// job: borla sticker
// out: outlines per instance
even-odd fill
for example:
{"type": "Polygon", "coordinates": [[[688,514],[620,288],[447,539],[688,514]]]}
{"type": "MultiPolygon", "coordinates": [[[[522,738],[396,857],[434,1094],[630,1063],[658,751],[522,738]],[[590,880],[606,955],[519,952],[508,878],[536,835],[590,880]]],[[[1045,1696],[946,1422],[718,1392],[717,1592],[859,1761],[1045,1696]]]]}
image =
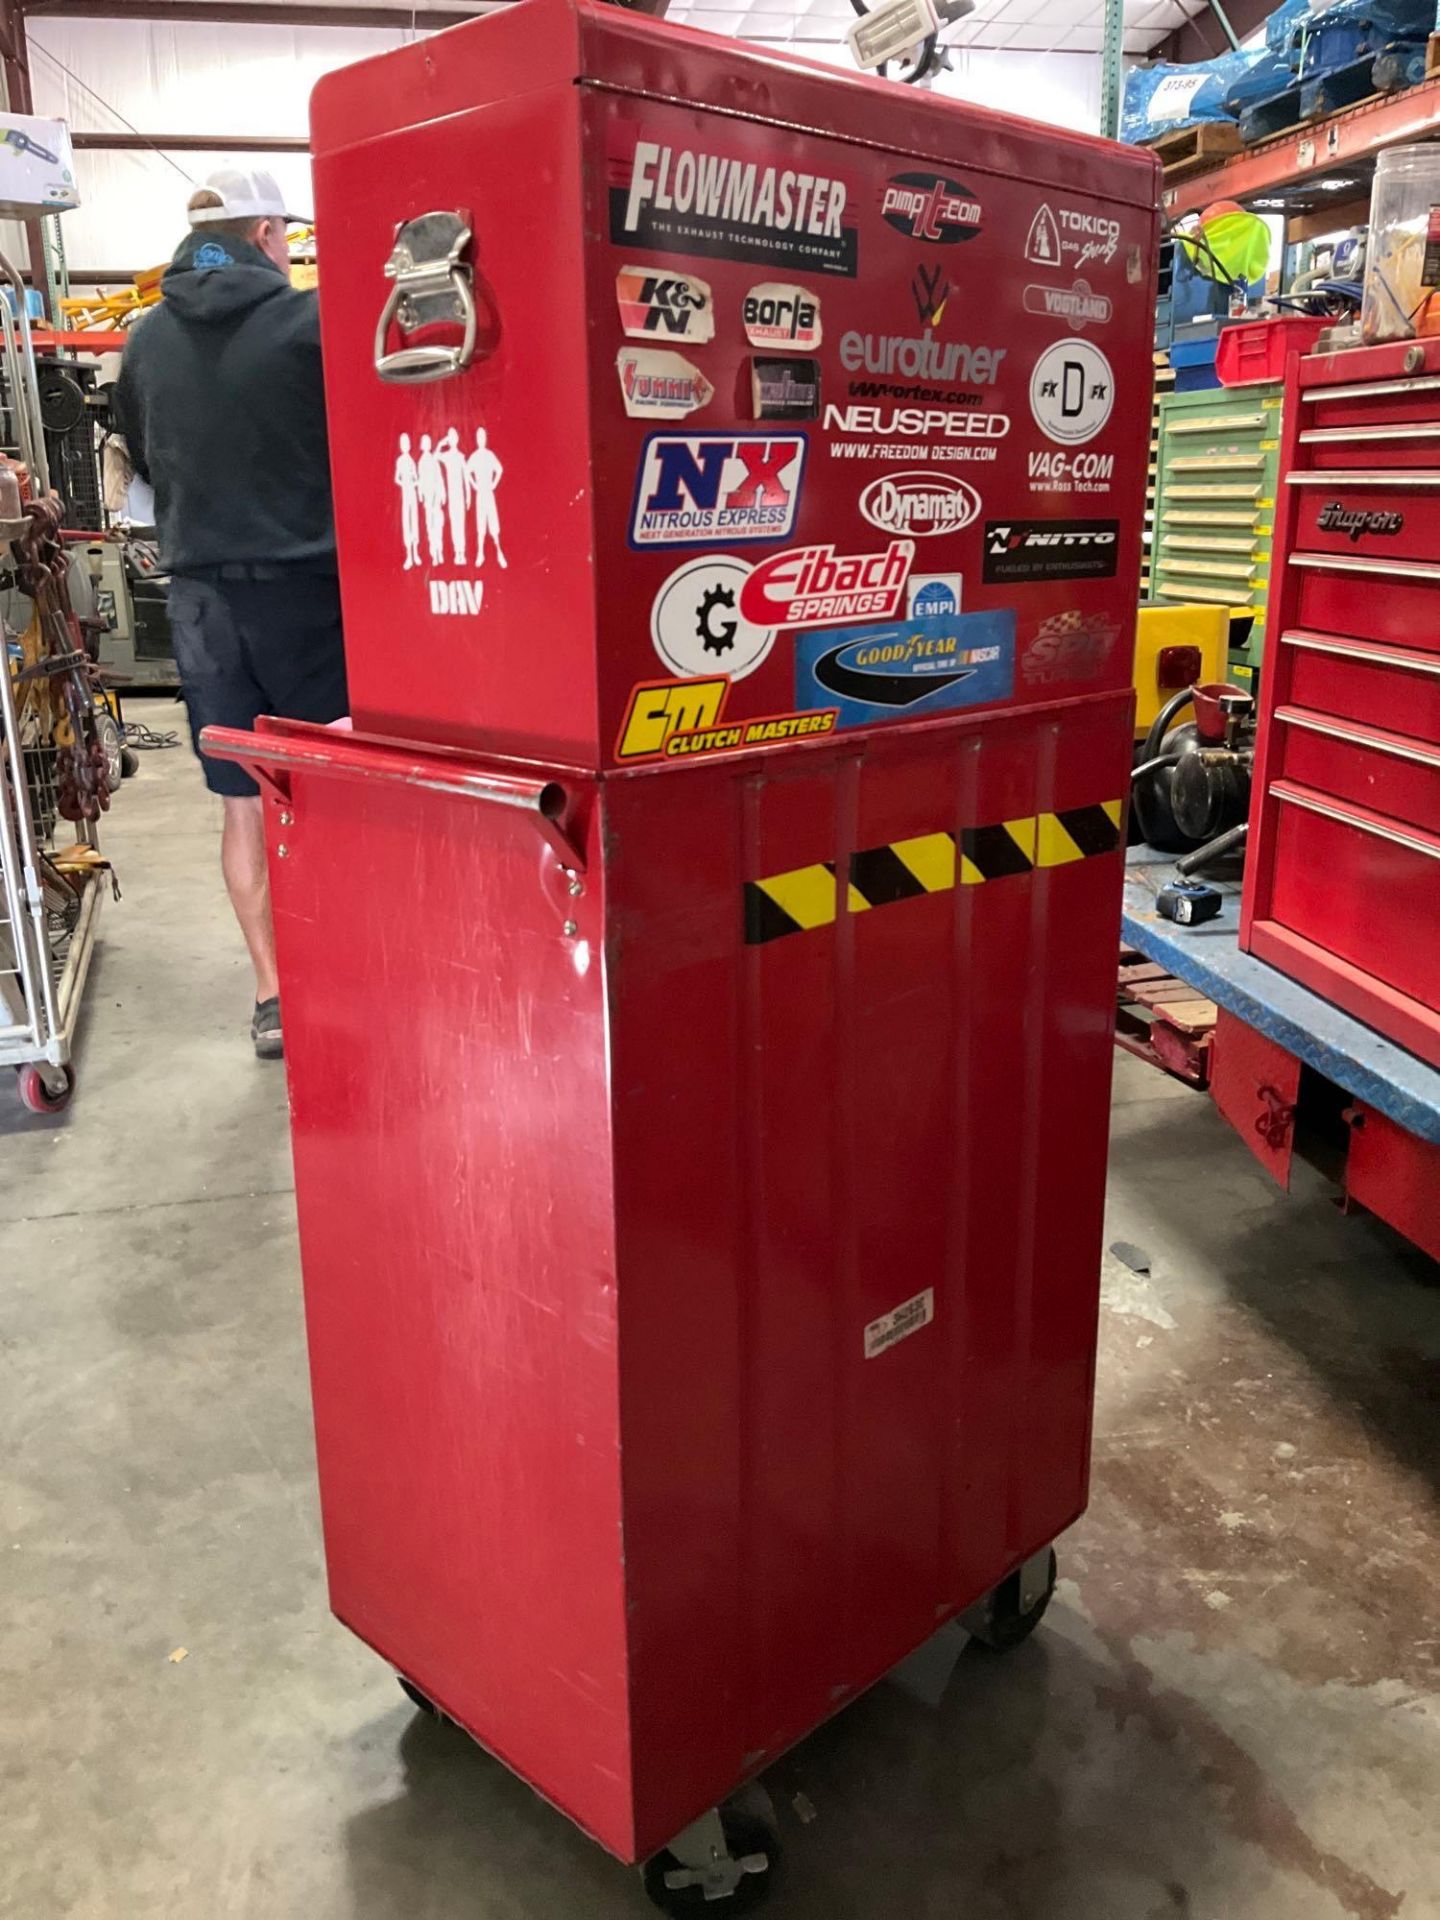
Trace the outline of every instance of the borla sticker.
{"type": "Polygon", "coordinates": [[[616,356],[625,409],[632,418],[680,419],[708,404],[714,389],[698,368],[673,351],[623,347],[616,356]]]}
{"type": "Polygon", "coordinates": [[[713,298],[708,283],[691,276],[628,266],[618,270],[616,291],[622,325],[626,336],[651,339],[680,339],[697,343],[709,342],[714,336],[713,298]]]}
{"type": "Polygon", "coordinates": [[[819,299],[797,286],[780,283],[763,283],[750,289],[743,302],[742,315],[747,340],[753,346],[779,351],[807,352],[819,347],[823,339],[819,299]]]}

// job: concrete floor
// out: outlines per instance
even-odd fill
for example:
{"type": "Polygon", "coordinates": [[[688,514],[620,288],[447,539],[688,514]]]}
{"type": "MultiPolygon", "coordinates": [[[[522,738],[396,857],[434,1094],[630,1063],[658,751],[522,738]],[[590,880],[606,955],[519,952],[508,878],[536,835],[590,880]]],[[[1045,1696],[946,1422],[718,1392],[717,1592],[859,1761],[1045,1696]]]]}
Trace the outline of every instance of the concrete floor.
{"type": "MultiPolygon", "coordinates": [[[[17,1920],[290,1920],[603,1920],[650,1911],[636,1882],[458,1734],[415,1717],[384,1667],[327,1617],[316,1516],[282,1071],[253,1061],[245,1034],[248,977],[216,873],[217,820],[188,751],[147,756],[106,831],[126,895],[105,917],[73,1109],[52,1121],[29,1118],[4,1088],[0,1116],[0,1912],[17,1920]]],[[[1375,1224],[1341,1218],[1316,1182],[1282,1198],[1204,1101],[1125,1058],[1117,1078],[1109,1233],[1146,1249],[1152,1278],[1108,1260],[1093,1507],[1061,1547],[1062,1583],[1045,1628],[1010,1660],[964,1653],[937,1707],[888,1682],[808,1741],[766,1780],[788,1843],[785,1886],[770,1909],[792,1920],[1418,1920],[1440,1914],[1439,1290],[1436,1271],[1375,1224]]]]}

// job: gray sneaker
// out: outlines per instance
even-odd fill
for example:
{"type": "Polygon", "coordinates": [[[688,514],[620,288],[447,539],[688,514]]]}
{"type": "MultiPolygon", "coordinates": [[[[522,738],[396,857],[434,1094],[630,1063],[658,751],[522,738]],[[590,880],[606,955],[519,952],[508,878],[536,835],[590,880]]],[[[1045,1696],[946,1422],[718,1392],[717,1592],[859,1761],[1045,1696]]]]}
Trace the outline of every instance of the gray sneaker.
{"type": "Polygon", "coordinates": [[[264,1059],[279,1059],[284,1055],[279,997],[275,996],[256,1003],[251,1025],[251,1035],[257,1057],[264,1059]]]}

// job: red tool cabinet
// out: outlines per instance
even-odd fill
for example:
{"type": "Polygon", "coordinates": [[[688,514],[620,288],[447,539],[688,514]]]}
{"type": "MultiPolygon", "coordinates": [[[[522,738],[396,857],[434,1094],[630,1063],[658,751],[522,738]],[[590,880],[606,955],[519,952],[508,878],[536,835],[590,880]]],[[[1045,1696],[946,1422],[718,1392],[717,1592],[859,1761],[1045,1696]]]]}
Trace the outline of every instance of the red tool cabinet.
{"type": "Polygon", "coordinates": [[[1271,601],[1240,944],[1432,1063],[1440,1066],[1440,463],[1440,343],[1428,341],[1290,361],[1276,546],[1280,586],[1271,601]]]}
{"type": "Polygon", "coordinates": [[[354,734],[280,722],[217,743],[265,776],[326,1549],[334,1611],[427,1697],[624,1859],[648,1856],[935,1631],[995,1591],[1043,1603],[1046,1549],[1086,1502],[1134,614],[1149,424],[1156,184],[1154,157],[586,4],[533,0],[323,80],[313,110],[325,352],[354,734]]]}

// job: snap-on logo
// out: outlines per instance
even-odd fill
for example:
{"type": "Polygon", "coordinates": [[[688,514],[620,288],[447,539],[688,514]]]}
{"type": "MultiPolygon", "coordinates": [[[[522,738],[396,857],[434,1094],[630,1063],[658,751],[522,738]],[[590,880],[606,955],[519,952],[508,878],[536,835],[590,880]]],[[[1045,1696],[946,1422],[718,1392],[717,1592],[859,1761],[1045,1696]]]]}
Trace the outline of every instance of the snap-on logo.
{"type": "Polygon", "coordinates": [[[1365,535],[1394,536],[1403,529],[1405,517],[1402,511],[1375,509],[1348,509],[1338,502],[1331,502],[1322,506],[1316,525],[1319,531],[1345,534],[1352,542],[1357,542],[1365,535]]]}
{"type": "Polygon", "coordinates": [[[881,190],[881,215],[888,225],[914,239],[940,244],[952,244],[973,239],[981,230],[983,209],[971,189],[952,179],[929,172],[914,171],[893,176],[881,190]]]}
{"type": "Polygon", "coordinates": [[[794,548],[771,557],[754,568],[741,587],[739,610],[744,619],[764,628],[816,627],[846,624],[858,619],[894,618],[902,606],[908,574],[916,552],[915,541],[908,538],[893,540],[883,554],[839,555],[832,544],[794,548]]]}

